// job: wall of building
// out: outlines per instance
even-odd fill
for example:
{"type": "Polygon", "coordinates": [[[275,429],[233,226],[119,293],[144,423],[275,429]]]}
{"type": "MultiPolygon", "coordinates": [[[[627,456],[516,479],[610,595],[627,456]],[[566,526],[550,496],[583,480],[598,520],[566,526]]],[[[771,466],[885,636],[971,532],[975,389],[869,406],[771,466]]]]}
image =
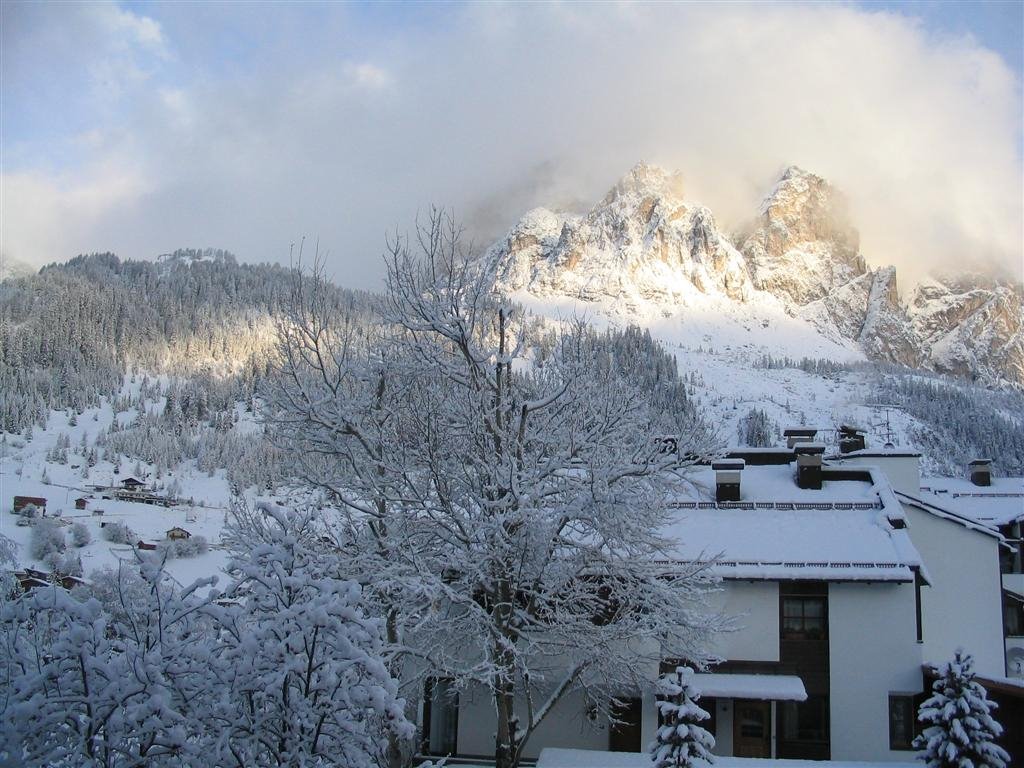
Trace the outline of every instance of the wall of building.
{"type": "Polygon", "coordinates": [[[920,692],[922,687],[921,648],[917,642],[914,585],[907,583],[831,583],[829,587],[829,618],[831,756],[832,760],[912,761],[913,752],[889,750],[888,697],[890,693],[909,694],[920,692]]]}
{"type": "MultiPolygon", "coordinates": [[[[604,715],[592,721],[587,715],[588,705],[582,693],[573,693],[568,695],[553,710],[532,736],[525,752],[525,757],[536,758],[543,747],[559,747],[584,749],[607,750],[609,742],[609,725],[604,715]]],[[[458,751],[460,755],[493,756],[496,720],[492,701],[486,690],[480,688],[474,691],[464,693],[460,702],[458,738],[458,751]]]]}
{"type": "Polygon", "coordinates": [[[722,590],[713,596],[712,609],[734,618],[735,631],[721,633],[717,637],[712,652],[727,660],[761,661],[779,661],[779,587],[777,581],[730,581],[722,583],[722,590]]]}
{"type": "Polygon", "coordinates": [[[920,493],[921,480],[920,475],[920,459],[916,456],[895,454],[891,455],[881,454],[871,454],[866,456],[847,455],[839,459],[829,459],[828,466],[835,466],[877,467],[885,474],[894,489],[902,492],[915,495],[920,493]]]}
{"type": "Polygon", "coordinates": [[[932,585],[922,587],[924,661],[940,664],[952,658],[955,650],[960,647],[974,656],[978,674],[1000,677],[1005,675],[1001,593],[997,540],[952,521],[940,518],[904,503],[910,538],[922,556],[932,585]]]}

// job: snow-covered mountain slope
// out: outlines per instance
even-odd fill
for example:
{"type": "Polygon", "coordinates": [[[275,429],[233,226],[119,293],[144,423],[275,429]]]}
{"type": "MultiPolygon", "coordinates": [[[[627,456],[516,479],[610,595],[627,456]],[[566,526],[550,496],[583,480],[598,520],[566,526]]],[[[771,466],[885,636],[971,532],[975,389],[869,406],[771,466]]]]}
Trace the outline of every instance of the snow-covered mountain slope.
{"type": "MultiPolygon", "coordinates": [[[[120,560],[135,561],[138,540],[154,544],[166,541],[167,530],[179,526],[209,542],[209,550],[191,557],[171,559],[166,570],[183,585],[198,578],[218,574],[227,562],[227,554],[219,544],[232,492],[227,472],[221,468],[206,470],[195,460],[180,461],[169,467],[162,459],[149,462],[139,457],[122,456],[108,449],[110,435],[130,430],[140,413],[164,408],[164,398],[146,399],[144,378],[124,382],[116,400],[104,398],[101,403],[69,418],[67,412],[52,410],[44,428],[32,429],[30,437],[5,434],[0,442],[0,532],[15,543],[18,566],[49,572],[51,565],[33,555],[31,546],[33,527],[21,524],[26,520],[12,513],[12,498],[20,495],[45,498],[47,515],[58,520],[68,542],[64,555],[78,556],[84,576],[103,568],[115,568],[120,560]],[[109,498],[94,487],[116,485],[129,475],[144,481],[156,494],[176,496],[182,503],[169,507],[109,498]],[[109,541],[104,527],[113,524],[127,525],[133,535],[129,542],[109,541]],[[88,542],[79,547],[72,543],[71,528],[77,524],[88,530],[88,542]],[[77,510],[75,501],[87,497],[87,509],[77,510]],[[71,445],[58,459],[61,442],[71,445]],[[134,406],[120,410],[130,400],[134,406]]],[[[249,414],[238,408],[239,422],[230,430],[246,434],[257,430],[249,414]]]]}
{"type": "Polygon", "coordinates": [[[791,355],[794,345],[804,350],[800,356],[827,356],[837,360],[860,356],[994,382],[1024,383],[1024,343],[1020,340],[1024,319],[1024,291],[1018,286],[976,284],[965,290],[957,282],[930,282],[918,288],[910,308],[900,299],[894,267],[870,269],[859,249],[859,236],[849,220],[844,199],[825,179],[793,166],[785,171],[765,198],[756,216],[733,241],[720,231],[709,209],[684,197],[681,176],[641,163],[628,173],[585,215],[568,215],[541,208],[529,212],[484,257],[498,290],[517,297],[590,302],[596,309],[644,324],[649,317],[675,318],[692,329],[691,337],[723,337],[738,328],[762,328],[762,341],[747,338],[760,353],[791,355]]]}

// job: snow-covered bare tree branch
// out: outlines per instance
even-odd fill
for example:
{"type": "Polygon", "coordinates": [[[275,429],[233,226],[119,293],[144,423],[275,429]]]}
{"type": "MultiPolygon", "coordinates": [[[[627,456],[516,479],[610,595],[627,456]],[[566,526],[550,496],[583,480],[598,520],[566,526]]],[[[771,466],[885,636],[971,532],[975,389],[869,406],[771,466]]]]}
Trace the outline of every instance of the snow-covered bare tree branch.
{"type": "Polygon", "coordinates": [[[311,484],[330,488],[345,513],[335,536],[342,571],[372,574],[372,592],[388,619],[395,667],[409,686],[427,675],[452,678],[458,688],[484,687],[492,699],[496,716],[495,757],[499,767],[518,765],[529,737],[564,696],[582,689],[606,707],[624,691],[647,685],[642,662],[684,657],[700,664],[716,620],[704,612],[703,599],[712,582],[702,567],[671,565],[659,532],[665,520],[664,502],[676,483],[684,482],[687,467],[714,449],[714,440],[693,416],[662,410],[614,339],[577,322],[565,325],[544,346],[521,310],[495,297],[487,272],[463,249],[457,224],[443,211],[433,210],[411,239],[392,239],[387,253],[388,284],[381,327],[363,335],[319,299],[320,274],[300,275],[291,309],[281,323],[281,369],[268,399],[277,440],[305,458],[311,484]],[[665,436],[674,437],[674,450],[665,451],[665,436]]]}

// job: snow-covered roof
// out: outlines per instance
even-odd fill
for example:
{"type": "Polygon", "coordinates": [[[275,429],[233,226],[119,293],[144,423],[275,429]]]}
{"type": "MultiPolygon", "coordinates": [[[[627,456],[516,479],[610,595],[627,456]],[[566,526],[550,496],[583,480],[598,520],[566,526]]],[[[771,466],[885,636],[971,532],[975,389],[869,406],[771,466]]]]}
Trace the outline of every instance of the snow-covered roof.
{"type": "Polygon", "coordinates": [[[921,458],[921,453],[904,449],[903,448],[867,448],[853,451],[836,453],[825,456],[826,460],[842,459],[847,458],[869,458],[892,457],[917,458],[921,458]]]}
{"type": "MultiPolygon", "coordinates": [[[[549,747],[542,750],[537,762],[537,768],[651,768],[651,755],[646,752],[634,753],[579,749],[553,748],[549,747]]],[[[715,755],[714,768],[806,768],[809,763],[805,760],[798,760],[747,758],[715,755]]],[[[898,762],[814,761],[815,768],[912,768],[921,764],[910,761],[898,762]]],[[[694,761],[697,766],[709,765],[699,759],[694,761]]]]}
{"type": "Polygon", "coordinates": [[[799,488],[795,482],[793,465],[748,466],[742,473],[740,502],[715,502],[715,473],[707,467],[694,474],[691,492],[671,500],[671,521],[662,532],[669,541],[668,557],[688,563],[718,559],[712,570],[723,578],[748,580],[913,581],[916,568],[928,579],[923,563],[905,528],[898,526],[904,519],[903,510],[883,475],[872,468],[865,468],[870,480],[824,480],[822,490],[799,488]]]}
{"type": "Polygon", "coordinates": [[[758,674],[694,673],[689,680],[702,696],[785,701],[806,701],[807,694],[803,683],[799,677],[794,675],[758,674]]]}
{"type": "Polygon", "coordinates": [[[921,479],[921,499],[937,504],[960,515],[988,525],[1001,526],[1019,520],[1024,520],[1024,477],[992,477],[990,486],[979,486],[965,478],[944,478],[931,477],[921,479]]]}
{"type": "Polygon", "coordinates": [[[1004,541],[1005,539],[996,528],[977,519],[965,516],[933,502],[914,495],[896,491],[897,498],[902,502],[940,518],[954,522],[968,528],[1004,541]]]}
{"type": "MultiPolygon", "coordinates": [[[[755,465],[748,462],[742,473],[740,498],[742,502],[761,503],[767,502],[830,505],[847,502],[868,505],[864,508],[876,508],[882,506],[879,496],[869,481],[831,480],[824,474],[822,489],[804,489],[797,486],[795,463],[772,465],[755,465]]],[[[671,501],[676,505],[687,505],[697,502],[714,502],[716,493],[716,477],[712,467],[698,467],[690,476],[692,487],[671,501]]]]}
{"type": "Polygon", "coordinates": [[[834,509],[715,509],[679,510],[674,521],[664,533],[673,541],[670,552],[673,557],[686,562],[709,560],[719,556],[713,571],[725,579],[913,581],[913,569],[921,566],[921,559],[905,530],[893,529],[880,510],[834,509]]]}

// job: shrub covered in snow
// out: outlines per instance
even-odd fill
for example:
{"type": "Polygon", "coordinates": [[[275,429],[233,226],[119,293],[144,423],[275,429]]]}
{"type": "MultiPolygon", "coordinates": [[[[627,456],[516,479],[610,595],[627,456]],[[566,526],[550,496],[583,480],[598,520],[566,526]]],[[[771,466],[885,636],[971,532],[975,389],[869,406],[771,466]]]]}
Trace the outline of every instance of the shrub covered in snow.
{"type": "Polygon", "coordinates": [[[82,523],[75,523],[72,527],[72,539],[75,546],[80,548],[85,546],[91,542],[91,535],[87,526],[82,523]]]}
{"type": "Polygon", "coordinates": [[[170,543],[176,557],[183,558],[192,557],[204,554],[210,549],[206,538],[200,535],[194,535],[189,538],[176,540],[170,543]]]}
{"type": "Polygon", "coordinates": [[[18,755],[18,765],[168,768],[183,765],[305,765],[323,768],[374,768],[383,764],[389,733],[402,742],[415,731],[403,715],[404,703],[383,659],[383,622],[366,614],[359,584],[331,576],[325,563],[307,549],[302,520],[279,511],[261,530],[249,551],[236,551],[228,605],[219,605],[220,592],[197,593],[216,579],[201,580],[183,591],[162,571],[163,558],[149,558],[95,574],[89,590],[32,590],[0,603],[0,644],[6,664],[4,697],[0,697],[0,755],[18,755]]]}
{"type": "Polygon", "coordinates": [[[134,538],[134,533],[126,524],[117,522],[112,522],[103,527],[103,538],[113,543],[123,544],[132,542],[134,538]]]}
{"type": "Polygon", "coordinates": [[[657,731],[655,741],[651,747],[652,759],[654,768],[692,768],[697,760],[713,762],[711,751],[715,744],[715,739],[700,723],[709,719],[710,715],[695,702],[701,694],[692,684],[693,669],[683,666],[661,678],[658,685],[659,699],[657,703],[661,724],[657,731]]]}
{"type": "Polygon", "coordinates": [[[30,543],[30,553],[33,558],[39,560],[44,560],[52,553],[62,553],[66,546],[64,533],[62,527],[52,520],[44,518],[39,520],[33,528],[30,543]]]}
{"type": "Polygon", "coordinates": [[[50,567],[53,572],[64,576],[73,576],[80,577],[84,574],[80,556],[74,552],[69,552],[61,557],[54,567],[50,567]]]}
{"type": "Polygon", "coordinates": [[[920,706],[918,721],[927,726],[914,742],[914,747],[922,752],[920,756],[930,768],[1003,768],[1011,760],[1006,751],[994,742],[1004,729],[991,715],[998,705],[987,700],[986,690],[974,679],[973,658],[958,648],[953,660],[944,665],[940,676],[933,685],[933,695],[920,706]]]}

